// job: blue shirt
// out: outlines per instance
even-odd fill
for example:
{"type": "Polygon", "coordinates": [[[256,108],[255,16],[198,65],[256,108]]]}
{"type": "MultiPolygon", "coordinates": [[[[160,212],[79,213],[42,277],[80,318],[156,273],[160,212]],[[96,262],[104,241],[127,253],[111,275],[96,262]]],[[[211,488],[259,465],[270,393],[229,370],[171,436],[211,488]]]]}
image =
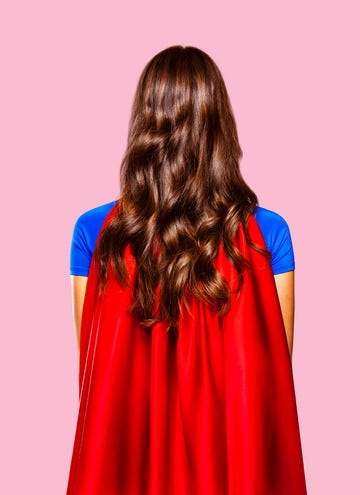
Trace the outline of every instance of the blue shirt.
{"type": "MultiPolygon", "coordinates": [[[[95,247],[96,241],[105,218],[118,200],[104,204],[84,212],[77,219],[74,226],[70,251],[70,274],[75,275],[88,276],[91,260],[95,247]]],[[[253,211],[265,241],[267,248],[272,254],[271,264],[274,275],[295,269],[295,262],[291,236],[288,224],[282,216],[275,212],[257,205],[253,211]]]]}

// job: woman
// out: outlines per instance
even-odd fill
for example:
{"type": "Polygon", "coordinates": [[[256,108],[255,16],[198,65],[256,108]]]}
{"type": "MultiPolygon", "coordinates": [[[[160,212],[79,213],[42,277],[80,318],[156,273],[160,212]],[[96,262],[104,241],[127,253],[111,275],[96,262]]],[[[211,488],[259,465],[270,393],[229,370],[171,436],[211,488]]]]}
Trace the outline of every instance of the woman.
{"type": "Polygon", "coordinates": [[[71,249],[71,267],[74,313],[80,351],[79,385],[80,403],[67,494],[203,495],[305,495],[306,488],[291,363],[294,317],[294,259],[289,229],[284,219],[278,214],[259,206],[257,197],[241,176],[238,163],[242,156],[230,101],[219,69],[209,55],[194,47],[173,46],[155,55],[144,68],[137,87],[130,123],[127,149],[121,165],[120,198],[83,213],[75,224],[71,249]]]}

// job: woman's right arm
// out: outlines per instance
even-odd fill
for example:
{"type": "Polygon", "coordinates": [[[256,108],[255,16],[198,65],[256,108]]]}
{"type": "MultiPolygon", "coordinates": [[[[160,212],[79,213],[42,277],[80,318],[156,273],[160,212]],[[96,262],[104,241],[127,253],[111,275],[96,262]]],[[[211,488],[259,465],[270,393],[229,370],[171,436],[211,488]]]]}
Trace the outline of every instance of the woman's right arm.
{"type": "Polygon", "coordinates": [[[72,311],[76,332],[78,352],[80,348],[80,334],[82,313],[87,282],[88,276],[71,275],[72,299],[72,311]]]}

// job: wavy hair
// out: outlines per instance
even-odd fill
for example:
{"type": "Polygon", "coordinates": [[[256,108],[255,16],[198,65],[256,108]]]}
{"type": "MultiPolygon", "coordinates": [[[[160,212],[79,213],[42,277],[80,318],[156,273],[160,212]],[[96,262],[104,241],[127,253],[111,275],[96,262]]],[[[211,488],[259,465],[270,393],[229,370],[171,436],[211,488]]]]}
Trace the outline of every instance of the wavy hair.
{"type": "Polygon", "coordinates": [[[225,254],[237,270],[239,283],[236,291],[240,291],[243,281],[243,273],[250,263],[233,243],[233,238],[241,222],[248,243],[267,258],[271,259],[271,253],[251,241],[245,224],[258,201],[257,196],[244,181],[239,168],[239,162],[243,154],[238,141],[236,124],[224,81],[218,67],[209,55],[196,47],[176,45],[163,50],[154,56],[143,69],[135,93],[129,125],[127,148],[120,166],[120,197],[115,215],[103,230],[97,241],[95,252],[99,266],[99,293],[104,293],[106,287],[108,263],[112,266],[121,286],[126,287],[129,282],[127,269],[124,260],[124,249],[129,242],[136,261],[135,283],[132,289],[133,303],[129,309],[138,313],[141,325],[146,328],[164,319],[168,321],[167,330],[177,335],[182,300],[189,311],[186,298],[192,295],[204,303],[214,305],[218,314],[222,316],[230,310],[231,304],[230,284],[212,264],[222,241],[225,254]],[[155,292],[160,283],[159,307],[154,311],[155,292]]]}

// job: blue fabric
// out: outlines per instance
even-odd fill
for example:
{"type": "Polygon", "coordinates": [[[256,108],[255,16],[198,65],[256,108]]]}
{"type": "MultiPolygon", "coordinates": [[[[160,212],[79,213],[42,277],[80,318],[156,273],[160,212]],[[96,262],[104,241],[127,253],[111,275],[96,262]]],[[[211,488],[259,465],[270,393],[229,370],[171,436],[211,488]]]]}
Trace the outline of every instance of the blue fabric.
{"type": "MultiPolygon", "coordinates": [[[[101,227],[107,215],[118,200],[110,202],[86,211],[78,217],[74,226],[70,251],[70,274],[75,275],[88,276],[89,269],[97,238],[101,227]]],[[[290,231],[287,223],[284,218],[277,213],[257,205],[254,210],[255,216],[264,238],[267,247],[272,254],[271,266],[274,274],[278,274],[295,269],[295,265],[294,254],[290,231]]]]}

